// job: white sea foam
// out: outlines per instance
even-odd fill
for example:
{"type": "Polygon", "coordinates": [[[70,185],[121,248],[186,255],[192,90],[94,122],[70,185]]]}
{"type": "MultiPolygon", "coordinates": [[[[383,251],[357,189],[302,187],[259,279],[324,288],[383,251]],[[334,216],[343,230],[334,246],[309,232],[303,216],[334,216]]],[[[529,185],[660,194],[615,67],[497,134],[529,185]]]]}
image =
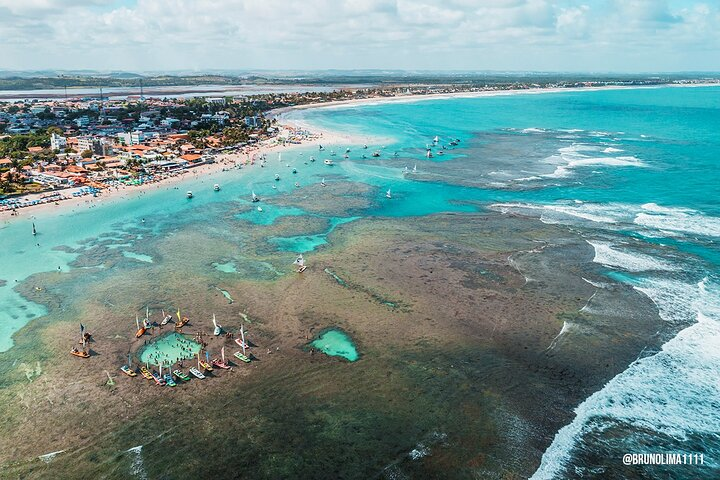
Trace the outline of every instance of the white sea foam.
{"type": "Polygon", "coordinates": [[[588,202],[571,204],[567,202],[560,202],[553,204],[498,203],[490,206],[504,213],[514,212],[532,215],[532,212],[540,212],[540,218],[544,223],[577,224],[580,219],[610,226],[625,227],[644,227],[643,235],[655,237],[660,235],[675,237],[689,235],[720,237],[720,218],[706,215],[691,209],[675,207],[664,207],[651,202],[640,206],[629,204],[614,203],[602,204],[588,202]]]}
{"type": "Polygon", "coordinates": [[[624,167],[644,167],[645,165],[641,160],[633,156],[603,156],[589,155],[594,152],[607,154],[621,152],[622,150],[611,147],[604,148],[601,146],[578,143],[574,143],[568,146],[559,148],[557,154],[546,158],[543,162],[553,165],[557,165],[555,171],[549,174],[542,175],[547,178],[561,178],[569,176],[575,168],[591,166],[624,167]]]}
{"type": "Polygon", "coordinates": [[[543,133],[547,130],[541,128],[537,128],[531,127],[532,128],[527,128],[522,130],[521,132],[524,133],[543,133]]]}
{"type": "Polygon", "coordinates": [[[720,399],[720,383],[717,379],[717,373],[720,369],[720,305],[717,300],[720,290],[716,285],[709,285],[706,278],[696,286],[668,279],[648,281],[645,287],[639,288],[655,302],[662,317],[668,321],[682,321],[694,317],[697,322],[681,331],[656,354],[636,361],[581,404],[575,411],[575,419],[557,433],[551,445],[544,454],[539,468],[531,478],[536,480],[558,478],[567,464],[575,444],[585,433],[595,430],[602,431],[607,420],[620,421],[642,429],[660,432],[682,442],[690,434],[716,435],[720,428],[720,418],[717,414],[717,403],[720,399]]]}
{"type": "Polygon", "coordinates": [[[138,446],[134,447],[127,450],[127,453],[130,453],[133,457],[131,468],[131,472],[134,476],[143,480],[147,480],[148,476],[144,466],[142,455],[142,451],[143,445],[138,446]]]}
{"type": "Polygon", "coordinates": [[[595,241],[586,241],[594,247],[595,255],[593,262],[612,267],[618,267],[631,272],[654,271],[678,271],[679,267],[670,262],[649,255],[618,249],[614,244],[595,241]]]}

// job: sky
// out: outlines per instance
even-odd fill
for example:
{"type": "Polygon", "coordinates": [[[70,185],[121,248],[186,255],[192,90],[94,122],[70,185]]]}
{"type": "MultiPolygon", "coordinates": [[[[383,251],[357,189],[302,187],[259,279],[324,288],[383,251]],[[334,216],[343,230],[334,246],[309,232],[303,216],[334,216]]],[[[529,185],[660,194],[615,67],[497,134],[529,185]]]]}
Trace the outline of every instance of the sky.
{"type": "Polygon", "coordinates": [[[0,70],[79,69],[132,71],[136,72],[273,69],[277,70],[358,69],[550,71],[621,72],[720,71],[720,0],[246,0],[0,0],[0,70]]]}

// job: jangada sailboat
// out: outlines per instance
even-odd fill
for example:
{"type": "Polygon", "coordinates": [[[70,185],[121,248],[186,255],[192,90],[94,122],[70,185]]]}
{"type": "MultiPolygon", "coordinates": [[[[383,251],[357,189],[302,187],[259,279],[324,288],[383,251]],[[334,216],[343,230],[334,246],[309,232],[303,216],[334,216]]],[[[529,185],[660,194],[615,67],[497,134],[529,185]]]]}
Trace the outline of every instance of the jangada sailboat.
{"type": "Polygon", "coordinates": [[[221,334],[222,330],[222,326],[221,326],[217,324],[215,314],[213,314],[213,320],[214,330],[213,334],[216,336],[218,336],[221,334]]]}
{"type": "Polygon", "coordinates": [[[212,365],[217,367],[221,369],[231,369],[230,365],[226,363],[224,352],[224,347],[222,347],[221,352],[221,359],[213,359],[212,364],[212,365]]]}
{"type": "Polygon", "coordinates": [[[255,203],[260,201],[260,197],[257,196],[253,190],[252,195],[252,202],[255,203]]]}
{"type": "Polygon", "coordinates": [[[206,361],[204,361],[200,360],[200,354],[198,351],[198,368],[202,368],[207,371],[211,371],[213,370],[212,366],[209,362],[209,354],[210,353],[206,352],[206,361]]]}
{"type": "Polygon", "coordinates": [[[84,340],[82,346],[82,350],[78,350],[77,347],[73,347],[70,352],[72,356],[73,355],[82,358],[89,358],[90,356],[86,349],[86,344],[84,340]]]}
{"type": "Polygon", "coordinates": [[[161,321],[161,325],[166,325],[172,319],[172,315],[169,314],[165,314],[164,310],[162,310],[163,320],[161,321]]]}
{"type": "Polygon", "coordinates": [[[175,328],[176,330],[180,330],[183,326],[187,324],[189,321],[188,317],[181,317],[180,311],[179,307],[176,314],[178,318],[178,322],[176,322],[175,328]]]}
{"type": "Polygon", "coordinates": [[[240,332],[241,334],[241,339],[238,341],[236,338],[236,342],[242,349],[242,353],[238,351],[234,353],[234,356],[240,360],[246,363],[250,363],[251,359],[246,355],[246,351],[249,347],[245,340],[244,330],[242,324],[240,332]]]}
{"type": "Polygon", "coordinates": [[[389,188],[386,193],[385,196],[386,198],[391,199],[392,197],[391,193],[391,189],[389,188]]]}
{"type": "Polygon", "coordinates": [[[297,273],[301,273],[305,271],[307,267],[305,264],[302,254],[300,254],[293,263],[294,265],[298,265],[298,269],[296,271],[297,273]]]}
{"type": "Polygon", "coordinates": [[[138,316],[136,314],[136,324],[137,328],[136,335],[135,333],[136,338],[141,338],[139,337],[143,336],[146,331],[146,326],[145,328],[144,323],[142,327],[140,325],[138,316]]]}

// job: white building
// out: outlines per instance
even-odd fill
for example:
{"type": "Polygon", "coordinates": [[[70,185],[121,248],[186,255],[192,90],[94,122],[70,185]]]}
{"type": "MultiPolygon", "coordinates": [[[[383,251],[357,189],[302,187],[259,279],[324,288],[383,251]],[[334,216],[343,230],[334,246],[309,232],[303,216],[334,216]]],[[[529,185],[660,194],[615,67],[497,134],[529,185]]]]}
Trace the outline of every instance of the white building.
{"type": "Polygon", "coordinates": [[[50,141],[51,141],[51,150],[63,151],[67,146],[67,138],[63,136],[58,135],[52,132],[50,141]]]}

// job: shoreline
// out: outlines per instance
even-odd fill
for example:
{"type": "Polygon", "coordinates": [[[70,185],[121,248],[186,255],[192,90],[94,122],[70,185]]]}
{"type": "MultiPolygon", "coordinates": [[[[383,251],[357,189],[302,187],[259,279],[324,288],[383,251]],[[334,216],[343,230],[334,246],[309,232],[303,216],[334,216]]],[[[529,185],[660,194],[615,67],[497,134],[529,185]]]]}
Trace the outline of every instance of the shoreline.
{"type": "Polygon", "coordinates": [[[644,86],[640,85],[616,85],[585,87],[574,87],[570,88],[556,87],[524,89],[489,90],[474,92],[462,92],[427,94],[413,94],[384,97],[373,97],[357,99],[314,103],[277,108],[269,111],[266,116],[270,118],[278,118],[278,122],[287,114],[294,111],[310,109],[351,107],[363,104],[404,103],[411,103],[420,101],[465,98],[475,98],[501,96],[541,94],[548,93],[580,92],[610,90],[650,89],[673,88],[720,87],[720,83],[700,83],[696,84],[669,84],[644,86]]]}
{"type": "MultiPolygon", "coordinates": [[[[181,185],[186,180],[195,180],[230,169],[235,168],[240,165],[246,168],[254,167],[255,159],[271,153],[289,151],[305,147],[322,144],[334,145],[344,143],[353,144],[360,140],[350,135],[317,129],[313,132],[308,132],[300,143],[278,142],[276,136],[254,146],[248,147],[237,153],[221,154],[216,157],[215,162],[184,170],[177,174],[139,185],[127,185],[102,189],[97,197],[89,195],[66,198],[36,205],[32,205],[16,209],[16,216],[11,209],[0,211],[0,221],[9,222],[53,211],[59,213],[73,212],[76,208],[91,208],[139,195],[155,188],[181,185]]],[[[17,197],[29,201],[36,200],[54,191],[45,191],[17,197]]],[[[305,127],[290,121],[283,125],[285,132],[294,129],[305,129],[305,127]]],[[[54,192],[70,195],[84,187],[80,186],[54,192]]]]}
{"type": "MultiPolygon", "coordinates": [[[[304,146],[318,145],[324,143],[328,145],[375,143],[390,143],[394,140],[390,138],[356,135],[319,127],[308,122],[301,118],[287,118],[290,113],[306,110],[323,108],[328,109],[387,103],[410,103],[423,101],[520,95],[532,95],[550,93],[579,92],[611,90],[674,88],[720,87],[718,83],[705,83],[701,84],[675,84],[644,86],[599,86],[595,87],[492,90],[477,92],[464,92],[367,98],[296,105],[274,109],[265,113],[268,118],[277,120],[279,125],[284,131],[305,130],[308,136],[299,143],[278,143],[276,137],[237,153],[219,155],[215,163],[184,170],[182,174],[163,178],[156,181],[135,186],[125,186],[114,189],[110,187],[101,191],[100,197],[91,197],[85,196],[23,207],[18,212],[44,213],[64,207],[66,208],[87,206],[91,208],[107,201],[125,198],[125,193],[144,192],[155,186],[164,185],[169,186],[181,184],[184,179],[194,179],[223,171],[228,166],[233,167],[239,164],[248,165],[255,156],[265,155],[279,151],[295,149],[304,146]]],[[[22,218],[22,214],[12,215],[12,210],[2,210],[0,214],[0,221],[6,222],[22,218]]],[[[50,192],[45,191],[18,197],[30,200],[38,199],[50,192]]],[[[81,186],[66,190],[68,194],[81,188],[81,186]]]]}

